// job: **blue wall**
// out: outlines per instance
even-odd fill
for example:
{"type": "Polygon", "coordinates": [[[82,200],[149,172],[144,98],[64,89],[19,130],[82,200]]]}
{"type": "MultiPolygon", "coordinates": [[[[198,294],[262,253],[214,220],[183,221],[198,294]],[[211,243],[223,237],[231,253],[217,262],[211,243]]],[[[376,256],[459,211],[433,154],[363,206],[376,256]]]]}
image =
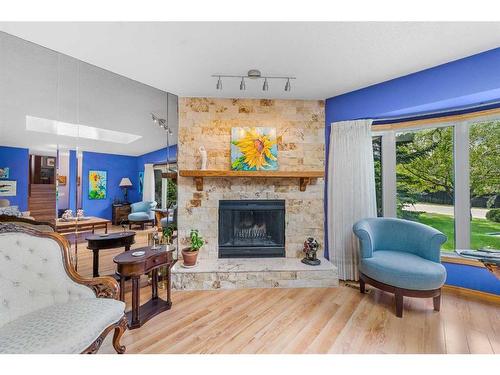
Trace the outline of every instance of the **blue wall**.
{"type": "Polygon", "coordinates": [[[28,205],[29,165],[29,150],[25,148],[21,148],[0,146],[0,167],[9,167],[10,171],[9,174],[9,178],[4,180],[17,180],[17,195],[13,197],[0,197],[0,198],[9,200],[11,205],[17,205],[21,211],[28,211],[28,205]]]}
{"type": "MultiPolygon", "coordinates": [[[[144,171],[144,164],[153,163],[163,163],[167,161],[167,147],[142,155],[137,158],[138,168],[139,171],[144,171]]],[[[168,153],[169,157],[169,161],[177,161],[177,144],[169,147],[168,153]]]]}
{"type": "MultiPolygon", "coordinates": [[[[149,163],[161,163],[166,161],[167,157],[167,148],[163,148],[137,157],[102,153],[87,152],[83,152],[82,157],[82,206],[86,216],[96,216],[104,218],[111,219],[112,215],[111,205],[115,199],[123,200],[123,190],[118,186],[122,177],[128,177],[131,181],[133,185],[128,191],[128,201],[132,203],[137,202],[142,200],[142,195],[138,192],[139,182],[139,172],[144,171],[144,164],[149,163]],[[100,170],[107,171],[107,195],[106,199],[100,200],[90,200],[88,196],[89,187],[88,178],[89,170],[100,170]]],[[[177,154],[177,146],[175,145],[170,147],[169,154],[171,161],[176,160],[177,154]]],[[[70,154],[70,168],[72,167],[70,154]]]]}
{"type": "Polygon", "coordinates": [[[460,106],[473,105],[498,100],[500,95],[500,48],[495,49],[395,79],[327,99],[325,108],[326,124],[328,128],[333,121],[349,120],[363,118],[380,118],[455,108],[460,106]]]}
{"type": "Polygon", "coordinates": [[[97,216],[103,218],[111,219],[112,215],[112,204],[115,199],[123,200],[123,192],[119,185],[121,178],[128,177],[131,181],[133,185],[128,191],[128,200],[133,203],[141,200],[138,191],[138,180],[137,157],[132,156],[116,155],[103,153],[83,152],[82,157],[82,206],[86,216],[97,216]],[[89,189],[89,185],[88,178],[89,170],[96,170],[107,171],[107,195],[105,199],[101,200],[90,200],[88,195],[89,189]]]}
{"type": "MultiPolygon", "coordinates": [[[[455,108],[482,104],[500,100],[500,48],[485,52],[375,85],[327,99],[325,107],[325,120],[326,152],[328,157],[329,148],[330,126],[332,122],[365,118],[383,118],[410,115],[416,115],[426,112],[448,110],[455,108]]],[[[448,272],[447,284],[473,289],[496,294],[500,294],[500,282],[485,269],[470,266],[454,264],[445,264],[448,272]]],[[[327,238],[325,244],[325,256],[328,256],[327,238]]]]}
{"type": "Polygon", "coordinates": [[[484,268],[458,264],[442,262],[448,272],[446,284],[485,292],[493,294],[500,295],[500,281],[490,272],[484,268]]]}

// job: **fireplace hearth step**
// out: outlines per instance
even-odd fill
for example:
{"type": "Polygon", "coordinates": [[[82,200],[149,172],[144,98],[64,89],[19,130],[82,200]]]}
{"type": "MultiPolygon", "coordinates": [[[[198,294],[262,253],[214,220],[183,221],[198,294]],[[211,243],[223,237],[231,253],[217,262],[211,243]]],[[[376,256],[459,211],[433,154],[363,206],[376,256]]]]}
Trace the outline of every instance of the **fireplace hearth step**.
{"type": "Polygon", "coordinates": [[[298,258],[270,258],[244,259],[200,259],[197,267],[190,269],[182,268],[179,261],[172,270],[172,287],[177,290],[202,290],[225,289],[266,288],[283,288],[334,287],[338,286],[338,277],[337,268],[325,258],[320,258],[321,262],[320,266],[311,266],[303,264],[298,258]]]}

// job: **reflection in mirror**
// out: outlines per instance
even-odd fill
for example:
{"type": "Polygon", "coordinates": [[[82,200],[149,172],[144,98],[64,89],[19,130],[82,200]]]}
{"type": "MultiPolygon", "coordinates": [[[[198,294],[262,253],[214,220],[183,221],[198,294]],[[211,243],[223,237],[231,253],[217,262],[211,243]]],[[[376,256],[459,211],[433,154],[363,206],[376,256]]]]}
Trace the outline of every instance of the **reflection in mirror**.
{"type": "Polygon", "coordinates": [[[0,66],[0,116],[0,183],[4,192],[0,192],[0,206],[4,201],[37,220],[50,220],[58,231],[71,242],[74,265],[83,277],[114,274],[116,268],[112,258],[125,250],[145,247],[154,238],[176,251],[177,153],[177,96],[168,93],[7,34],[0,33],[0,44],[2,59],[0,66]],[[114,241],[114,236],[127,236],[131,237],[125,242],[114,241]],[[52,201],[48,202],[49,194],[39,192],[44,188],[50,190],[52,201]],[[47,201],[43,202],[34,201],[42,194],[47,201]]]}
{"type": "MultiPolygon", "coordinates": [[[[59,194],[56,190],[57,182],[58,148],[60,140],[57,128],[61,113],[61,89],[68,86],[61,71],[61,61],[58,53],[4,33],[0,33],[0,106],[0,205],[9,206],[0,212],[54,224],[57,216],[57,199],[59,194]]],[[[67,106],[64,115],[69,116],[74,110],[74,106],[67,106]]]]}

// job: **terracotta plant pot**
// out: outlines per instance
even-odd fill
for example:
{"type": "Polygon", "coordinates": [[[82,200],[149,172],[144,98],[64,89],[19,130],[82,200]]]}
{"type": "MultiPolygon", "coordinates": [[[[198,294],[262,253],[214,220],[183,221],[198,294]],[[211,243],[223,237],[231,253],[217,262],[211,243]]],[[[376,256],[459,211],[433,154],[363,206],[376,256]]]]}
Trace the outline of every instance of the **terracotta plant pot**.
{"type": "Polygon", "coordinates": [[[197,258],[198,254],[198,251],[193,251],[192,252],[190,248],[185,248],[182,250],[183,262],[184,266],[188,267],[192,267],[196,265],[197,258]]]}

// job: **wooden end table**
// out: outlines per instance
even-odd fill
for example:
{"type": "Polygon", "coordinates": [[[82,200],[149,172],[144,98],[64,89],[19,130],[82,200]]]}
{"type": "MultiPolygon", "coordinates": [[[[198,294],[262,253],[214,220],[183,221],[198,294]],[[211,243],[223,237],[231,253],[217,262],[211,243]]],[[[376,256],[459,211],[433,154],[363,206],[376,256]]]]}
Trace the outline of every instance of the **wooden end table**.
{"type": "Polygon", "coordinates": [[[117,264],[117,273],[120,277],[120,300],[125,301],[124,294],[125,278],[129,276],[132,280],[132,310],[126,313],[129,329],[139,328],[150,319],[162,312],[170,309],[172,304],[171,299],[171,268],[175,262],[173,255],[174,250],[172,249],[167,252],[164,247],[158,250],[152,250],[151,247],[145,247],[122,253],[114,257],[113,261],[117,264]],[[140,299],[140,293],[139,282],[140,276],[151,272],[152,299],[139,307],[140,299]],[[167,301],[158,296],[158,268],[167,266],[167,301]],[[144,255],[137,257],[131,254],[140,251],[145,251],[144,255]]]}
{"type": "Polygon", "coordinates": [[[130,250],[130,246],[135,243],[135,232],[131,231],[125,232],[119,232],[108,234],[102,234],[92,235],[85,238],[88,243],[87,248],[93,251],[93,277],[99,277],[99,251],[102,250],[119,248],[124,247],[126,251],[130,250]]]}

